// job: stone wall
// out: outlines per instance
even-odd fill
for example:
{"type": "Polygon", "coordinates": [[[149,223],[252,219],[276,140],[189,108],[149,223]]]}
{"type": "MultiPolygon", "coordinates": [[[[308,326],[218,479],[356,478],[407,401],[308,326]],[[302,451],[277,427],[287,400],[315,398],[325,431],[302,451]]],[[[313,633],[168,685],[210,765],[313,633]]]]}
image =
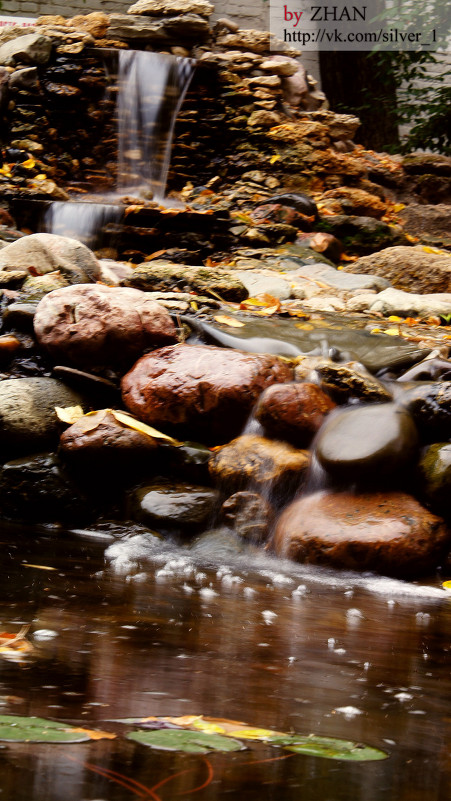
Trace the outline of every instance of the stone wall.
{"type": "MultiPolygon", "coordinates": [[[[57,0],[53,2],[42,0],[2,0],[1,7],[1,13],[5,15],[22,16],[27,17],[48,14],[60,14],[66,17],[98,10],[108,13],[125,13],[133,0],[89,0],[89,4],[83,0],[71,0],[67,3],[62,0],[57,0]]],[[[239,0],[218,0],[215,4],[215,11],[212,17],[213,20],[226,16],[238,22],[242,28],[250,27],[262,30],[266,30],[269,24],[269,0],[249,0],[245,5],[239,0]]]]}

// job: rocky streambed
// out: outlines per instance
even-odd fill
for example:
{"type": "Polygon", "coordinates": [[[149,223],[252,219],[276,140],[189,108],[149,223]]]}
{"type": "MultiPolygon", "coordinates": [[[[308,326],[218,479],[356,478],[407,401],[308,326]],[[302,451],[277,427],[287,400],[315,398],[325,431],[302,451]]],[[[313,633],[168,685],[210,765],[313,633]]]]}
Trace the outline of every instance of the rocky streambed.
{"type": "MultiPolygon", "coordinates": [[[[413,578],[446,567],[451,538],[448,494],[451,480],[451,393],[448,327],[438,318],[383,317],[383,312],[346,315],[319,311],[297,297],[282,300],[264,293],[226,304],[195,292],[141,290],[143,267],[100,260],[80,242],[51,234],[34,234],[4,246],[0,254],[3,269],[0,404],[2,468],[0,475],[0,506],[4,519],[49,525],[55,535],[70,528],[112,542],[139,550],[135,570],[149,554],[173,544],[211,554],[253,553],[260,548],[301,562],[413,578]]],[[[324,283],[331,272],[336,279],[382,281],[371,274],[352,275],[321,264],[324,283]]],[[[287,281],[287,271],[259,273],[247,264],[246,280],[287,281]]],[[[317,280],[322,291],[311,298],[320,310],[332,288],[317,280]]],[[[408,293],[379,286],[371,297],[373,305],[388,292],[408,293]]],[[[288,258],[274,250],[271,260],[288,258]]]]}
{"type": "Polygon", "coordinates": [[[429,154],[395,157],[374,153],[353,142],[360,121],[331,112],[294,52],[257,31],[243,31],[228,20],[209,27],[210,4],[155,3],[145,0],[122,15],[91,14],[80,18],[41,18],[33,31],[0,34],[1,110],[3,114],[0,227],[0,282],[2,317],[0,341],[0,511],[5,520],[45,525],[57,536],[68,529],[110,543],[115,560],[124,546],[123,569],[136,573],[148,556],[173,544],[212,556],[265,551],[306,563],[413,578],[449,569],[451,454],[451,367],[448,326],[451,310],[449,198],[450,159],[429,154]],[[118,155],[116,52],[133,47],[167,58],[195,58],[199,65],[177,118],[167,201],[117,192],[125,173],[140,176],[143,152],[133,151],[125,167],[118,155]],[[59,233],[39,233],[47,210],[59,233]]]}

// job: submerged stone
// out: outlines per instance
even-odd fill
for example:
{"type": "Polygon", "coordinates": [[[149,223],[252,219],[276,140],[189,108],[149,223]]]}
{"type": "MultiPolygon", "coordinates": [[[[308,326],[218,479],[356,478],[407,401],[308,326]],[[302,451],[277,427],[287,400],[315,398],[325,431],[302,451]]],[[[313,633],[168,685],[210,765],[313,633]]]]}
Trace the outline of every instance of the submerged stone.
{"type": "Polygon", "coordinates": [[[417,431],[411,415],[404,409],[392,403],[385,403],[352,408],[336,411],[323,425],[316,442],[316,455],[323,468],[332,476],[340,481],[362,482],[370,479],[384,483],[386,479],[410,463],[416,454],[418,443],[417,431]]]}
{"type": "Polygon", "coordinates": [[[181,344],[160,349],[141,358],[122,380],[123,400],[129,410],[143,421],[156,426],[168,426],[193,438],[217,443],[226,441],[240,432],[257,398],[266,387],[274,383],[290,379],[292,374],[290,368],[275,356],[250,354],[215,347],[181,344]]]}
{"type": "Polygon", "coordinates": [[[426,510],[411,495],[395,492],[353,494],[349,492],[337,493],[319,492],[295,501],[284,511],[279,520],[274,539],[274,548],[277,555],[305,563],[331,566],[344,569],[363,571],[369,570],[388,575],[411,578],[436,568],[450,541],[450,532],[442,519],[426,510]]]}

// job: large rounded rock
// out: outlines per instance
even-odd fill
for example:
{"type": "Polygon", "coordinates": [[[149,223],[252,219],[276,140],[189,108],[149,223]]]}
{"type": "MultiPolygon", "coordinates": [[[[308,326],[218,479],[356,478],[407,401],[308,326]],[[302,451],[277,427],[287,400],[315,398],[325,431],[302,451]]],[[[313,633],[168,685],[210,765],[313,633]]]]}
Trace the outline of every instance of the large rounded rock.
{"type": "Polygon", "coordinates": [[[389,575],[404,577],[413,577],[436,567],[450,539],[450,533],[443,520],[425,509],[412,497],[403,493],[367,493],[356,495],[349,492],[341,493],[320,492],[294,501],[280,517],[274,537],[274,549],[279,556],[290,558],[299,562],[331,566],[360,571],[370,570],[389,575]]]}
{"type": "Polygon", "coordinates": [[[123,400],[129,410],[139,418],[154,426],[169,426],[177,431],[187,432],[192,437],[216,442],[223,442],[239,434],[255,402],[262,391],[271,384],[290,380],[292,374],[290,368],[275,356],[251,354],[215,347],[182,344],[163,348],[140,359],[122,381],[123,400]]]}
{"type": "Polygon", "coordinates": [[[353,273],[370,273],[381,276],[389,280],[396,289],[417,293],[451,293],[451,255],[445,252],[441,253],[432,253],[421,246],[411,247],[399,246],[397,247],[389,247],[376,253],[362,257],[355,262],[346,266],[346,271],[353,273]]]}
{"type": "Polygon", "coordinates": [[[130,366],[146,349],[177,341],[176,331],[168,312],[160,305],[147,297],[146,293],[133,289],[84,284],[64,288],[52,292],[41,300],[37,308],[34,320],[34,329],[39,342],[55,360],[82,367],[119,367],[130,366]]]}
{"type": "Polygon", "coordinates": [[[335,407],[335,403],[318,387],[314,384],[308,383],[288,383],[270,386],[260,397],[255,410],[255,415],[267,435],[286,440],[298,447],[304,447],[308,445],[321,426],[327,414],[335,407]]]}
{"type": "Polygon", "coordinates": [[[33,275],[43,275],[50,272],[59,271],[73,283],[79,283],[95,281],[100,277],[100,266],[92,251],[80,242],[70,238],[52,234],[40,233],[26,236],[4,247],[0,253],[0,270],[10,271],[24,270],[33,275]]]}
{"type": "Polygon", "coordinates": [[[62,434],[60,440],[60,453],[71,464],[88,470],[99,469],[109,472],[128,470],[135,468],[138,464],[151,461],[158,444],[154,438],[132,428],[118,421],[110,410],[106,409],[81,417],[62,434]]]}
{"type": "Polygon", "coordinates": [[[284,500],[301,486],[305,480],[309,464],[309,452],[302,450],[298,450],[282,442],[270,440],[254,435],[244,435],[234,440],[217,451],[212,457],[210,463],[210,473],[213,479],[221,488],[230,494],[241,490],[262,491],[274,501],[284,500]]]}
{"type": "MultiPolygon", "coordinates": [[[[327,359],[323,359],[318,361],[314,369],[321,381],[321,387],[338,402],[342,403],[352,398],[368,403],[389,401],[393,397],[384,385],[373,376],[358,362],[336,363],[327,359]]],[[[299,373],[302,377],[304,367],[299,365],[299,373]]],[[[299,375],[296,367],[295,376],[299,375]]]]}
{"type": "Polygon", "coordinates": [[[376,478],[381,482],[412,460],[417,450],[418,440],[416,428],[411,416],[407,411],[391,403],[385,403],[346,409],[337,411],[325,422],[316,442],[316,453],[319,461],[329,474],[339,480],[358,482],[376,478]]]}
{"type": "Polygon", "coordinates": [[[0,458],[4,461],[9,458],[36,452],[56,444],[58,440],[60,425],[54,407],[86,406],[83,397],[56,379],[44,377],[30,377],[32,378],[8,379],[0,382],[0,458]]]}

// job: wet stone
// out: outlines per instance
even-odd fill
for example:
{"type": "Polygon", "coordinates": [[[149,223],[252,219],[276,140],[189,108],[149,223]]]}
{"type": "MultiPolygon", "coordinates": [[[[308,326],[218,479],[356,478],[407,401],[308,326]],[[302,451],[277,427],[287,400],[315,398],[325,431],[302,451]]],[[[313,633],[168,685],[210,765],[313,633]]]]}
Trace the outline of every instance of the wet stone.
{"type": "Polygon", "coordinates": [[[292,374],[290,368],[275,356],[251,354],[215,347],[181,344],[160,349],[141,358],[122,380],[122,395],[126,407],[141,420],[157,427],[168,427],[188,437],[217,444],[228,440],[240,432],[255,402],[263,389],[274,383],[290,379],[292,374]]]}
{"type": "Polygon", "coordinates": [[[90,415],[84,416],[64,431],[60,439],[60,453],[70,464],[89,471],[101,469],[109,474],[119,470],[131,470],[138,469],[145,464],[148,469],[155,460],[155,452],[158,447],[158,442],[152,437],[142,433],[121,423],[107,410],[103,410],[90,415]]]}
{"type": "Polygon", "coordinates": [[[432,383],[423,383],[405,392],[401,399],[401,403],[411,414],[422,436],[428,441],[443,441],[451,438],[451,381],[441,381],[432,383]]]}
{"type": "Polygon", "coordinates": [[[210,559],[214,562],[225,560],[245,552],[250,547],[246,544],[245,540],[232,530],[224,526],[224,527],[207,531],[195,539],[191,545],[190,549],[190,553],[204,560],[210,559]]]}
{"type": "Polygon", "coordinates": [[[388,480],[392,480],[401,469],[412,462],[416,456],[418,437],[415,425],[411,416],[406,410],[391,403],[387,403],[343,409],[334,412],[323,425],[316,441],[316,455],[322,467],[337,481],[364,482],[368,480],[382,484],[388,480]]]}
{"type": "Polygon", "coordinates": [[[263,427],[266,436],[282,439],[297,447],[307,447],[323,423],[326,415],[335,407],[335,403],[319,387],[311,383],[287,383],[272,386],[265,390],[260,397],[254,413],[256,418],[263,427]]]}
{"type": "Polygon", "coordinates": [[[329,360],[321,360],[315,365],[314,370],[320,380],[322,389],[338,402],[342,403],[350,399],[357,399],[367,403],[383,403],[392,399],[391,393],[382,383],[375,378],[358,362],[336,363],[329,360]]]}
{"type": "Polygon", "coordinates": [[[43,275],[50,272],[59,271],[73,283],[80,283],[98,280],[100,273],[100,267],[93,253],[82,243],[70,238],[46,233],[28,235],[10,244],[0,251],[0,270],[25,270],[32,275],[43,275]]]}
{"type": "Polygon", "coordinates": [[[419,490],[427,505],[431,507],[434,512],[449,519],[451,512],[451,444],[442,442],[433,444],[424,450],[418,465],[418,480],[419,490]]]}
{"type": "Polygon", "coordinates": [[[139,522],[161,530],[174,530],[191,531],[204,527],[212,520],[219,501],[219,494],[216,490],[187,483],[177,482],[162,479],[158,479],[152,482],[132,491],[128,498],[128,509],[130,517],[139,522]]]}
{"type": "Polygon", "coordinates": [[[0,453],[3,459],[32,453],[57,444],[60,431],[60,424],[55,411],[55,406],[64,407],[80,405],[86,409],[86,401],[83,396],[72,390],[56,379],[43,377],[32,377],[30,378],[7,379],[0,382],[0,453]]]}
{"type": "Polygon", "coordinates": [[[223,491],[230,493],[244,490],[264,492],[266,497],[278,502],[287,498],[303,485],[305,480],[309,463],[309,453],[304,450],[298,450],[285,443],[250,434],[246,434],[232,441],[213,454],[210,463],[210,473],[213,480],[223,491]]]}
{"type": "Polygon", "coordinates": [[[225,523],[229,526],[241,537],[255,543],[267,541],[274,514],[273,508],[263,496],[254,492],[242,491],[233,494],[222,504],[221,513],[225,523]]]}
{"type": "Polygon", "coordinates": [[[277,525],[274,540],[274,550],[278,556],[289,558],[302,563],[332,566],[337,568],[364,571],[369,570],[388,575],[409,578],[421,575],[435,568],[449,543],[450,537],[449,531],[443,520],[422,507],[412,496],[403,493],[393,492],[353,494],[349,492],[320,492],[294,501],[283,513],[277,525]]]}
{"type": "Polygon", "coordinates": [[[34,321],[34,328],[38,341],[54,359],[67,364],[82,367],[106,366],[127,367],[147,349],[178,340],[175,328],[166,309],[146,297],[146,294],[136,289],[85,284],[63,288],[47,295],[39,302],[34,321]]]}

